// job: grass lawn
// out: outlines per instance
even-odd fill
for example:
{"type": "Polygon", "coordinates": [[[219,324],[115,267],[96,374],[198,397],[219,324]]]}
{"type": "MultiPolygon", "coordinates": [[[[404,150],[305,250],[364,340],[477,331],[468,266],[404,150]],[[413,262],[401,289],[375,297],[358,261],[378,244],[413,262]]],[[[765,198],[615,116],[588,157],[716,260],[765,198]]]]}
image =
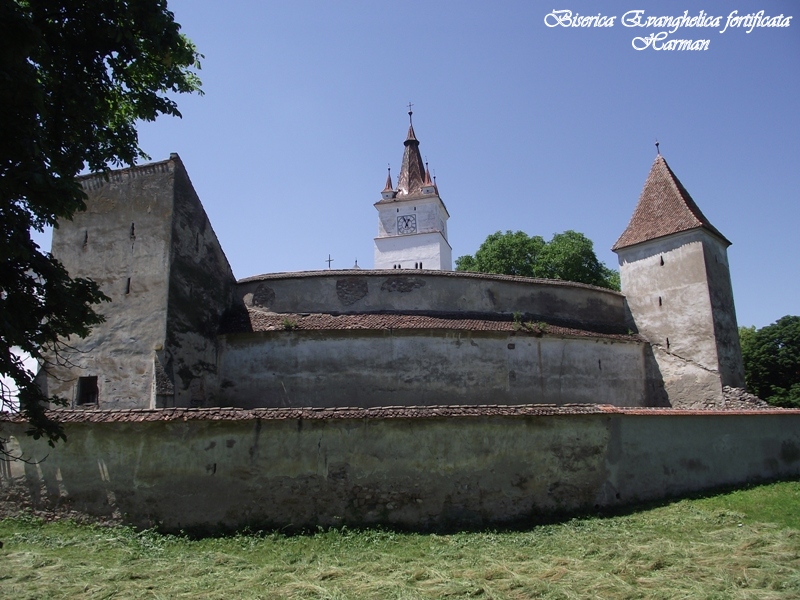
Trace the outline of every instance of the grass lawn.
{"type": "Polygon", "coordinates": [[[781,599],[800,598],[800,482],[784,482],[698,499],[681,501],[620,516],[576,519],[560,524],[537,526],[526,531],[463,533],[451,535],[409,534],[378,530],[334,530],[311,535],[285,536],[281,534],[247,535],[195,540],[120,527],[102,527],[20,518],[0,521],[1,551],[0,590],[5,598],[22,599],[95,598],[330,598],[505,598],[636,598],[781,599]]]}

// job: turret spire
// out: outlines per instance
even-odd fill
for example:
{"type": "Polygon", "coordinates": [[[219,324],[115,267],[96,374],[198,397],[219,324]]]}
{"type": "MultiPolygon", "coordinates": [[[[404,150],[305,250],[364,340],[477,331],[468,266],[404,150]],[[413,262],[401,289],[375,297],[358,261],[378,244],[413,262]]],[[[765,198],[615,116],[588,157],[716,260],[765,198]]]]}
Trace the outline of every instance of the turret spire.
{"type": "Polygon", "coordinates": [[[389,192],[393,191],[393,187],[391,175],[391,168],[390,165],[387,169],[388,172],[385,187],[382,192],[389,192]]]}

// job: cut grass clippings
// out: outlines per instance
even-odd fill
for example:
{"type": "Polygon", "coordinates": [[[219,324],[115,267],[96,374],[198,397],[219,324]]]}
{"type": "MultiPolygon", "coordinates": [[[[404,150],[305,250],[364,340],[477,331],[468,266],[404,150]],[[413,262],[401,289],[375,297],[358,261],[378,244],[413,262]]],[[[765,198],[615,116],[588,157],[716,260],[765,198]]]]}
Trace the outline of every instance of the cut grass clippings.
{"type": "Polygon", "coordinates": [[[681,501],[620,516],[577,519],[522,531],[465,533],[450,535],[400,533],[382,530],[332,530],[309,535],[286,536],[281,534],[243,535],[195,540],[121,527],[103,527],[21,518],[0,521],[2,571],[0,575],[0,591],[14,600],[76,598],[253,599],[257,598],[340,599],[485,598],[489,599],[680,598],[784,599],[800,598],[800,482],[785,482],[697,499],[681,501]]]}

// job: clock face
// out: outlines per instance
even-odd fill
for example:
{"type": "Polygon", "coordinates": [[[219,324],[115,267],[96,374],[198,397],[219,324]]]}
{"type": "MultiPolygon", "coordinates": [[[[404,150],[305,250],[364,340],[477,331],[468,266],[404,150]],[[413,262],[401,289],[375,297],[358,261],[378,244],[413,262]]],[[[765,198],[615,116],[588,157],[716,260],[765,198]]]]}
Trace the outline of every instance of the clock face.
{"type": "Polygon", "coordinates": [[[399,234],[404,234],[415,233],[417,228],[416,219],[416,215],[406,215],[402,216],[397,216],[397,226],[399,234]]]}

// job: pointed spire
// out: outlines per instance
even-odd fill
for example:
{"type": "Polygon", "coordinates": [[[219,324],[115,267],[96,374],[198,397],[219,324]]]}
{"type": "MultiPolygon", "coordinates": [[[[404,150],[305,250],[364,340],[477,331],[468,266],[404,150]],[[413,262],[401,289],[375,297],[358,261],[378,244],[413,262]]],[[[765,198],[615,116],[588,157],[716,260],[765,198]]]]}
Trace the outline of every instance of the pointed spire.
{"type": "Polygon", "coordinates": [[[731,244],[708,220],[672,171],[659,151],[649,173],[635,210],[627,227],[612,248],[614,251],[657,238],[697,228],[704,228],[717,236],[729,245],[731,244]]]}
{"type": "Polygon", "coordinates": [[[390,192],[394,190],[392,182],[391,173],[391,169],[392,168],[388,167],[388,172],[385,187],[382,191],[383,192],[390,192]]]}
{"type": "Polygon", "coordinates": [[[407,137],[404,143],[405,147],[400,174],[398,180],[398,196],[402,196],[420,193],[423,185],[425,171],[423,161],[419,149],[419,142],[415,135],[412,118],[413,112],[410,107],[414,106],[410,102],[408,114],[410,123],[407,137]]]}
{"type": "Polygon", "coordinates": [[[430,171],[428,166],[428,162],[426,160],[425,165],[425,175],[423,185],[428,186],[432,186],[433,184],[431,177],[430,171]]]}

